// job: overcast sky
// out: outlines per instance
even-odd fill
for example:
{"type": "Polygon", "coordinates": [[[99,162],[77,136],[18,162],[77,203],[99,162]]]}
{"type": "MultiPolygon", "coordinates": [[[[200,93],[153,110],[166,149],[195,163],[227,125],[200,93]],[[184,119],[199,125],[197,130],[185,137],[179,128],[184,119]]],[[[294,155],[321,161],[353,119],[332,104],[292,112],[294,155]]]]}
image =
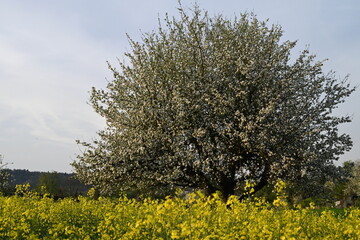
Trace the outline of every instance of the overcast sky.
{"type": "MultiPolygon", "coordinates": [[[[89,0],[0,0],[0,152],[4,157],[4,162],[12,162],[9,168],[45,171],[72,172],[70,164],[80,152],[75,139],[90,141],[92,137],[96,137],[96,132],[105,126],[104,122],[87,103],[91,87],[104,88],[112,75],[107,68],[106,61],[116,65],[117,58],[123,59],[124,52],[130,50],[125,33],[136,39],[140,39],[141,32],[148,32],[157,28],[158,17],[163,18],[166,12],[171,16],[177,16],[177,0],[105,0],[101,1],[89,0]]],[[[338,77],[342,78],[349,74],[352,85],[360,86],[360,0],[304,0],[300,1],[282,0],[221,0],[197,0],[200,8],[208,10],[211,15],[222,14],[231,18],[240,13],[254,11],[261,20],[269,19],[269,23],[280,24],[284,30],[284,40],[299,40],[294,56],[308,45],[311,52],[318,56],[318,60],[329,58],[324,67],[324,71],[335,70],[338,77]]],[[[336,114],[350,114],[353,118],[353,122],[343,126],[340,130],[350,134],[354,142],[353,150],[343,156],[341,160],[352,160],[360,158],[360,89],[336,110],[336,114]]],[[[195,1],[183,0],[182,5],[190,8],[195,1]]]]}

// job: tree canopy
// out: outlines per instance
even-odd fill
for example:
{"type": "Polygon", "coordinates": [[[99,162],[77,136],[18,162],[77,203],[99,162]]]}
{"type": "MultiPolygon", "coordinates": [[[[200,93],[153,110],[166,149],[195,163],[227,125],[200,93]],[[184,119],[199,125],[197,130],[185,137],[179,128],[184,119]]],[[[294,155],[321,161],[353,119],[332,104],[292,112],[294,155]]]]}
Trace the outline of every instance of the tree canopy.
{"type": "Polygon", "coordinates": [[[211,18],[207,12],[196,7],[189,12],[179,8],[180,18],[168,17],[159,22],[158,30],[143,34],[141,41],[135,41],[130,38],[131,51],[125,54],[127,60],[119,63],[119,69],[109,64],[114,77],[105,90],[92,88],[90,101],[96,112],[106,119],[107,127],[98,132],[98,138],[92,142],[80,142],[87,149],[72,163],[79,179],[98,188],[101,192],[110,194],[114,192],[160,186],[186,187],[202,189],[210,193],[220,190],[226,198],[247,181],[251,181],[256,191],[279,178],[289,181],[302,178],[308,173],[320,171],[332,165],[335,160],[352,146],[350,136],[338,132],[339,124],[350,122],[349,116],[334,116],[333,110],[355,90],[349,86],[347,78],[338,79],[333,72],[323,73],[322,68],[324,61],[316,61],[315,56],[305,49],[295,58],[291,58],[291,50],[295,47],[296,41],[282,41],[283,31],[281,26],[258,20],[255,14],[242,14],[232,20],[220,15],[211,18]]]}

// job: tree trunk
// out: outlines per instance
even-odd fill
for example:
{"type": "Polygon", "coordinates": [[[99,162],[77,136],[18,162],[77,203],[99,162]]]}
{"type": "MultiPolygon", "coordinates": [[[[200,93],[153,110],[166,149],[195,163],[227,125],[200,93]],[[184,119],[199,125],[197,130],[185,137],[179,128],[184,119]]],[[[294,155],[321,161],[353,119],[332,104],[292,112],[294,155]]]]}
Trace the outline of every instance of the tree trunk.
{"type": "Polygon", "coordinates": [[[226,178],[222,183],[220,191],[221,191],[224,202],[226,202],[230,196],[235,194],[236,180],[235,182],[234,178],[226,178]]]}

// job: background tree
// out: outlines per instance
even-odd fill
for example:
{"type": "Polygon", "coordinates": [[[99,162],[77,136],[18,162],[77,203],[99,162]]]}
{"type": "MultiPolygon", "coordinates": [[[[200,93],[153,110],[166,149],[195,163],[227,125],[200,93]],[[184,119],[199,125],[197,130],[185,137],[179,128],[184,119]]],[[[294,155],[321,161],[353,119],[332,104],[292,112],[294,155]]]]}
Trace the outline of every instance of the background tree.
{"type": "Polygon", "coordinates": [[[5,193],[5,194],[9,192],[10,188],[9,181],[10,176],[9,175],[4,169],[7,164],[4,164],[3,161],[3,157],[0,153],[0,193],[5,193]]]}
{"type": "Polygon", "coordinates": [[[355,161],[344,161],[342,165],[337,167],[338,171],[337,178],[333,179],[333,181],[329,184],[330,190],[329,192],[331,192],[335,201],[344,201],[350,195],[348,195],[346,190],[351,178],[353,177],[353,172],[352,174],[355,165],[355,161]]]}
{"type": "Polygon", "coordinates": [[[50,172],[46,173],[41,173],[38,180],[38,185],[36,186],[36,190],[42,193],[47,193],[53,196],[54,197],[63,197],[63,193],[61,183],[61,179],[60,175],[56,172],[50,172]]]}
{"type": "Polygon", "coordinates": [[[343,194],[344,200],[348,199],[349,200],[355,200],[356,198],[357,202],[355,203],[359,204],[360,192],[360,160],[358,160],[354,162],[346,162],[344,166],[344,167],[351,168],[350,171],[350,175],[348,178],[348,180],[345,185],[343,190],[343,194]]]}
{"type": "Polygon", "coordinates": [[[253,181],[256,191],[279,178],[289,181],[299,179],[308,173],[319,171],[333,164],[338,156],[351,148],[352,143],[348,135],[338,133],[338,125],[350,121],[349,116],[339,117],[332,115],[332,110],[354,91],[347,83],[347,78],[338,80],[333,72],[322,73],[323,62],[316,61],[306,48],[296,59],[290,59],[290,53],[296,43],[289,41],[281,41],[283,31],[280,26],[259,21],[254,14],[243,14],[231,20],[221,16],[211,17],[196,7],[189,13],[180,8],[180,19],[166,17],[163,24],[159,24],[158,31],[144,34],[140,43],[128,37],[133,51],[125,54],[129,61],[120,63],[120,71],[108,64],[114,75],[113,81],[109,82],[106,90],[92,89],[91,103],[96,112],[106,119],[107,125],[105,130],[98,132],[99,138],[91,143],[82,142],[86,149],[73,164],[79,179],[100,189],[103,194],[135,188],[140,189],[162,185],[205,189],[209,193],[220,191],[227,197],[246,181],[253,181]]]}
{"type": "Polygon", "coordinates": [[[301,202],[306,204],[314,203],[318,205],[326,205],[331,206],[340,198],[342,186],[348,181],[347,179],[348,175],[344,171],[343,167],[339,167],[332,165],[328,165],[323,168],[315,168],[310,170],[303,174],[298,178],[293,180],[288,184],[286,189],[288,196],[290,202],[298,203],[301,202]]]}

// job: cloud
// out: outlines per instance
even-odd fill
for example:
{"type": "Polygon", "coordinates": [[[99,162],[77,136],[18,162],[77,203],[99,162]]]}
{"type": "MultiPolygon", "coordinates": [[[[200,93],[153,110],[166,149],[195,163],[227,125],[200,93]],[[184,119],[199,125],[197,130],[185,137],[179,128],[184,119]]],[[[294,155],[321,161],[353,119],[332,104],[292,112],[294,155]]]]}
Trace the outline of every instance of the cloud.
{"type": "MultiPolygon", "coordinates": [[[[157,28],[157,16],[162,19],[168,11],[170,16],[178,16],[176,1],[159,0],[151,1],[118,1],[114,0],[102,1],[85,0],[73,1],[68,0],[60,1],[38,0],[40,1],[2,1],[0,5],[0,154],[4,154],[7,161],[14,162],[17,168],[65,170],[69,171],[68,163],[78,150],[74,141],[78,138],[88,140],[105,126],[104,120],[99,117],[86,102],[89,97],[88,91],[94,86],[105,89],[106,83],[105,78],[112,79],[111,73],[107,69],[106,60],[116,65],[116,57],[122,59],[124,50],[129,50],[125,32],[138,41],[141,37],[141,32],[147,32],[157,28]]],[[[349,73],[354,84],[359,84],[360,73],[358,69],[360,52],[359,39],[360,18],[357,17],[360,5],[355,1],[348,0],[340,3],[336,1],[305,1],[293,3],[284,0],[268,1],[227,1],[217,2],[198,0],[200,7],[209,10],[210,14],[222,13],[230,17],[242,12],[254,10],[262,20],[270,17],[270,23],[279,23],[285,30],[285,38],[291,40],[299,39],[299,48],[303,49],[306,44],[310,44],[310,50],[318,53],[319,59],[330,58],[327,67],[336,70],[341,77],[349,73]]],[[[354,94],[349,104],[342,108],[342,112],[354,113],[354,124],[360,125],[359,110],[355,107],[360,98],[359,94],[354,94]]],[[[359,134],[353,125],[348,125],[357,141],[356,146],[360,143],[359,134]]],[[[183,7],[191,7],[195,1],[183,0],[183,7]]],[[[351,156],[360,154],[360,147],[356,147],[351,156]]]]}
{"type": "Polygon", "coordinates": [[[2,146],[0,152],[7,156],[7,161],[16,162],[16,166],[33,169],[44,155],[53,156],[48,168],[51,164],[58,165],[59,172],[63,169],[69,170],[68,163],[70,158],[62,159],[64,154],[55,154],[59,150],[54,150],[54,146],[64,150],[68,155],[72,155],[78,150],[74,141],[78,138],[89,138],[95,134],[96,130],[103,128],[105,122],[94,113],[90,106],[86,102],[88,98],[88,92],[92,86],[104,87],[105,83],[104,79],[106,75],[106,59],[110,53],[108,48],[95,40],[88,39],[75,18],[62,20],[60,15],[50,16],[45,10],[33,12],[20,7],[14,10],[14,6],[9,6],[13,12],[9,13],[10,9],[0,10],[1,19],[0,30],[3,34],[0,40],[0,98],[0,141],[2,146]],[[54,153],[49,153],[51,148],[54,153]]]}

